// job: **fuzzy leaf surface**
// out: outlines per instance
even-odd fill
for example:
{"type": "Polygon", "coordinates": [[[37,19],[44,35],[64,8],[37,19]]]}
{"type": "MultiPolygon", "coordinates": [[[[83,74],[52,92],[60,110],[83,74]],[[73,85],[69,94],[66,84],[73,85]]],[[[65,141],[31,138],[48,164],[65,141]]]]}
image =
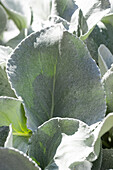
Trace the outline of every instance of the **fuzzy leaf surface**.
{"type": "Polygon", "coordinates": [[[66,31],[61,27],[63,26],[59,24],[52,27],[47,28],[36,33],[34,33],[23,41],[15,50],[10,59],[8,60],[7,71],[10,81],[18,96],[21,96],[25,107],[26,113],[28,120],[28,127],[34,130],[40,125],[50,118],[55,117],[66,117],[77,118],[87,123],[88,124],[92,124],[100,120],[104,117],[105,111],[105,103],[104,92],[100,80],[100,73],[98,68],[96,64],[92,59],[86,47],[83,42],[70,33],[66,31]]]}

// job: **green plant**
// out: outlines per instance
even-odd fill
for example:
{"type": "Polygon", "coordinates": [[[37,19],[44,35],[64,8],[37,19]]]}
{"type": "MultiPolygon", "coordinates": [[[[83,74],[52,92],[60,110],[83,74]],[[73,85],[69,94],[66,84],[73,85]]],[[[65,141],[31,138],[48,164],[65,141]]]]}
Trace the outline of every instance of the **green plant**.
{"type": "Polygon", "coordinates": [[[0,29],[1,40],[0,53],[1,57],[0,62],[0,87],[4,90],[0,90],[1,95],[0,100],[0,151],[2,156],[0,158],[0,165],[2,162],[2,169],[4,170],[6,163],[4,157],[10,159],[11,163],[7,165],[7,169],[15,169],[15,162],[19,159],[22,163],[19,168],[28,169],[43,169],[48,170],[55,169],[66,170],[70,169],[97,170],[108,168],[113,168],[112,159],[106,159],[107,156],[111,157],[113,150],[107,148],[112,148],[112,134],[113,118],[112,93],[113,89],[112,82],[112,69],[113,57],[109,42],[113,42],[111,37],[113,30],[111,2],[95,0],[91,1],[87,0],[85,5],[82,0],[73,1],[75,0],[60,0],[37,1],[29,2],[28,6],[29,16],[31,10],[31,17],[25,16],[18,6],[23,7],[20,1],[13,0],[11,4],[5,1],[0,1],[0,7],[2,10],[0,16],[4,18],[4,25],[0,29]],[[4,39],[6,30],[5,25],[9,20],[15,24],[15,27],[20,33],[7,41],[4,39]],[[94,33],[98,36],[102,37],[97,43],[94,37],[94,33]],[[27,159],[27,155],[35,161],[35,165],[27,159]],[[100,33],[95,31],[98,26],[100,33]],[[40,9],[37,15],[36,7],[40,9]],[[26,153],[24,158],[21,152],[26,153]],[[10,47],[3,47],[3,43],[5,46],[9,45],[10,47]],[[42,13],[42,8],[46,12],[42,13]],[[13,10],[16,5],[16,11],[13,10]],[[105,35],[102,34],[104,30],[105,35]],[[109,36],[109,39],[105,38],[109,36]],[[96,56],[94,57],[95,52],[96,56]]]}

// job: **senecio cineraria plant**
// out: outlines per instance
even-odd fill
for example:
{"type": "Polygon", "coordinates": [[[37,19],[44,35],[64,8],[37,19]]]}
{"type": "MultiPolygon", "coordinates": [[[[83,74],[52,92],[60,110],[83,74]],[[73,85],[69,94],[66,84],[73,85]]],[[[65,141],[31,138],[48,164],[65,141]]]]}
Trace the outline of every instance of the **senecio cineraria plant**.
{"type": "Polygon", "coordinates": [[[0,0],[0,170],[53,170],[98,170],[113,169],[113,112],[113,36],[113,1],[105,0],[32,0],[27,1],[13,0],[0,0]]]}

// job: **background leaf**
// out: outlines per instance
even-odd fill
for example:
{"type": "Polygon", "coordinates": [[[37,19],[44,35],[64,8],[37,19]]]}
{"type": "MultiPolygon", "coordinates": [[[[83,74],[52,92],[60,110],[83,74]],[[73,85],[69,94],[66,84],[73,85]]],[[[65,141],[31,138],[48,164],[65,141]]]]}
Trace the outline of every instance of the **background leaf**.
{"type": "Polygon", "coordinates": [[[108,114],[109,112],[113,112],[113,65],[105,74],[102,79],[102,83],[103,82],[106,94],[106,98],[107,106],[108,106],[107,109],[108,114]]]}
{"type": "Polygon", "coordinates": [[[8,62],[7,69],[8,76],[13,88],[15,89],[18,96],[21,96],[25,107],[26,113],[28,120],[28,127],[34,130],[40,125],[47,120],[53,117],[61,116],[62,117],[68,117],[77,118],[89,124],[92,124],[100,120],[104,117],[105,111],[106,106],[105,105],[104,92],[101,85],[100,78],[100,73],[98,68],[94,61],[92,60],[88,51],[82,41],[81,41],[73,35],[68,32],[63,30],[62,26],[59,23],[58,25],[45,29],[33,34],[24,40],[14,52],[8,62]]]}
{"type": "Polygon", "coordinates": [[[12,51],[12,49],[10,47],[0,46],[0,96],[5,96],[16,97],[13,90],[12,90],[7,77],[6,70],[6,63],[9,57],[9,55],[12,51]]]}
{"type": "Polygon", "coordinates": [[[110,169],[112,169],[113,167],[113,149],[103,149],[103,156],[102,163],[101,170],[110,169]]]}
{"type": "Polygon", "coordinates": [[[10,19],[12,19],[18,28],[20,30],[27,27],[30,23],[30,10],[28,6],[27,5],[26,3],[26,8],[24,8],[24,3],[18,0],[15,0],[11,1],[13,0],[9,0],[5,1],[7,0],[3,0],[1,1],[0,2],[1,6],[3,7],[10,19]]]}
{"type": "Polygon", "coordinates": [[[47,25],[46,20],[47,22],[49,15],[50,17],[52,5],[52,0],[30,0],[26,2],[31,8],[33,13],[33,17],[32,28],[34,31],[40,30],[46,23],[47,25]]]}
{"type": "Polygon", "coordinates": [[[5,148],[0,148],[0,166],[1,170],[21,170],[19,169],[24,170],[36,170],[39,169],[37,170],[41,169],[27,156],[17,150],[5,148]]]}
{"type": "Polygon", "coordinates": [[[13,98],[3,97],[1,97],[0,100],[0,126],[10,126],[8,125],[12,124],[13,134],[13,136],[17,136],[15,137],[14,138],[13,143],[13,147],[19,148],[21,150],[25,152],[27,151],[28,141],[29,136],[30,138],[30,133],[29,135],[30,130],[28,128],[27,130],[26,123],[26,119],[23,107],[21,101],[13,98]]]}
{"type": "Polygon", "coordinates": [[[0,34],[3,32],[6,26],[7,20],[7,16],[2,6],[0,4],[0,23],[1,21],[0,28],[0,34]]]}
{"type": "Polygon", "coordinates": [[[100,46],[98,50],[98,60],[99,66],[101,73],[102,77],[108,70],[109,68],[110,70],[112,63],[113,65],[113,56],[108,48],[103,44],[101,45],[100,46]]]}
{"type": "Polygon", "coordinates": [[[85,41],[87,45],[89,52],[90,50],[91,55],[96,61],[98,64],[98,47],[101,45],[99,44],[104,44],[111,52],[113,55],[113,35],[112,37],[113,33],[113,26],[109,23],[110,24],[105,24],[101,22],[99,22],[96,26],[92,32],[89,36],[87,40],[85,41]]]}
{"type": "MultiPolygon", "coordinates": [[[[85,26],[87,22],[87,25],[88,29],[87,27],[86,32],[83,32],[84,27],[84,23],[83,26],[82,28],[81,26],[81,33],[84,33],[80,35],[81,39],[85,40],[89,35],[89,32],[90,34],[96,24],[108,13],[110,12],[110,3],[109,1],[105,1],[107,3],[104,3],[104,1],[97,0],[91,0],[93,1],[87,0],[85,2],[85,3],[81,0],[76,0],[76,4],[77,4],[79,8],[78,9],[79,11],[80,8],[83,14],[83,15],[82,19],[84,16],[85,22],[86,20],[85,26]]],[[[73,18],[77,18],[78,12],[78,11],[75,11],[75,13],[72,18],[73,20],[73,18]]],[[[80,18],[77,20],[81,20],[81,16],[79,14],[78,18],[80,18]]]]}
{"type": "Polygon", "coordinates": [[[70,0],[53,0],[52,3],[51,15],[57,15],[66,20],[69,22],[71,21],[71,18],[73,14],[76,10],[78,7],[75,2],[76,1],[70,0]]]}
{"type": "Polygon", "coordinates": [[[0,129],[0,147],[3,147],[5,142],[6,142],[7,137],[9,132],[9,127],[7,126],[1,126],[0,129]]]}

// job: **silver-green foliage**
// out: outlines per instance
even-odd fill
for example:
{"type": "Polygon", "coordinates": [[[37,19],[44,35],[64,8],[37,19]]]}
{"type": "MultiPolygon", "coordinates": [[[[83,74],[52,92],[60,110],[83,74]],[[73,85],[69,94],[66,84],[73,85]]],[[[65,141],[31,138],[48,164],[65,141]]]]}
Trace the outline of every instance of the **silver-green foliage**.
{"type": "Polygon", "coordinates": [[[7,72],[12,86],[15,90],[16,94],[22,98],[25,108],[28,121],[28,127],[34,130],[40,125],[50,118],[58,116],[63,117],[68,117],[77,118],[89,124],[95,123],[103,118],[105,113],[105,103],[104,92],[100,80],[100,75],[99,70],[95,63],[92,59],[86,47],[83,42],[67,31],[64,28],[61,24],[56,25],[42,30],[39,32],[33,34],[24,40],[15,50],[8,61],[7,68],[7,72]]]}

